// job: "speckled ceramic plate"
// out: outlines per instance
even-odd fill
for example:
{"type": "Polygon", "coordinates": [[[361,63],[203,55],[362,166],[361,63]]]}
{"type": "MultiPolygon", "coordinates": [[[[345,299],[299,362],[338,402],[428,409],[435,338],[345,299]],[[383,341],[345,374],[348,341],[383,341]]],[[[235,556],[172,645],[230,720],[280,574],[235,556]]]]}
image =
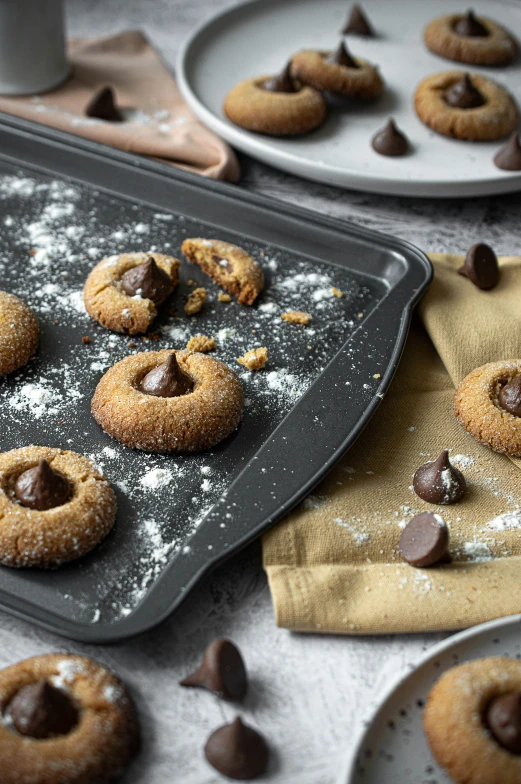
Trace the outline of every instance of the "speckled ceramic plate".
{"type": "MultiPolygon", "coordinates": [[[[413,109],[412,97],[419,80],[430,74],[466,66],[439,57],[428,51],[423,42],[422,30],[431,19],[459,8],[452,0],[394,0],[385,3],[380,0],[364,0],[363,6],[380,37],[370,39],[349,35],[348,44],[352,53],[379,65],[387,88],[381,99],[373,103],[352,103],[332,112],[324,125],[315,132],[297,139],[274,139],[245,131],[229,122],[221,111],[225,96],[236,83],[250,77],[278,71],[293,53],[304,48],[333,49],[337,44],[351,4],[344,0],[249,0],[220,13],[195,31],[183,47],[178,61],[177,78],[182,93],[200,119],[235,147],[275,167],[317,181],[365,191],[412,196],[463,197],[512,192],[521,188],[521,173],[503,172],[494,166],[492,159],[502,142],[472,143],[459,141],[435,134],[420,122],[413,109]],[[403,158],[385,158],[372,151],[370,139],[392,114],[413,143],[414,153],[403,158]]],[[[475,11],[494,19],[518,33],[521,29],[521,3],[504,0],[490,0],[473,6],[475,11]]],[[[472,69],[503,83],[521,103],[521,57],[508,68],[491,69],[476,67],[472,69]]]]}
{"type": "Polygon", "coordinates": [[[448,784],[452,780],[436,763],[429,749],[422,727],[422,713],[427,696],[432,686],[442,673],[454,665],[481,657],[504,656],[521,659],[521,614],[483,624],[464,631],[434,646],[422,659],[418,665],[392,688],[364,728],[353,757],[349,762],[347,772],[338,780],[344,784],[423,784],[448,784]]]}

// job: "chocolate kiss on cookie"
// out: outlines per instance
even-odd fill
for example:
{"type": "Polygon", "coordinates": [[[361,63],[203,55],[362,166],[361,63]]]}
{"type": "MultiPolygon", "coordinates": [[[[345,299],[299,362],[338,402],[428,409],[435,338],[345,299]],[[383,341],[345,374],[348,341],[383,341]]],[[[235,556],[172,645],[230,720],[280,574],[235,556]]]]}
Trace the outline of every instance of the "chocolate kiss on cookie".
{"type": "Polygon", "coordinates": [[[481,290],[489,290],[495,287],[499,280],[499,268],[497,258],[493,250],[487,245],[483,243],[478,243],[470,248],[467,254],[463,265],[457,272],[466,277],[481,290]]]}
{"type": "Polygon", "coordinates": [[[121,285],[125,292],[130,296],[134,296],[138,293],[142,298],[149,299],[155,303],[162,301],[170,292],[172,285],[170,278],[167,273],[158,266],[153,257],[149,257],[145,263],[136,266],[124,273],[121,279],[121,285]]]}
{"type": "Polygon", "coordinates": [[[8,713],[15,728],[22,735],[37,739],[44,739],[69,733],[76,725],[78,721],[78,710],[70,698],[64,691],[53,686],[44,679],[36,683],[25,686],[15,696],[8,706],[8,713]]]}
{"type": "Polygon", "coordinates": [[[42,511],[61,506],[71,499],[72,489],[70,481],[60,473],[56,472],[45,459],[41,459],[36,466],[25,471],[19,476],[14,486],[14,494],[22,506],[32,509],[42,511]]]}
{"type": "Polygon", "coordinates": [[[416,470],[413,479],[413,485],[415,493],[423,500],[432,504],[448,505],[458,502],[463,496],[466,489],[466,484],[463,474],[450,463],[448,450],[444,449],[436,460],[427,462],[416,470]]]}
{"type": "Polygon", "coordinates": [[[516,417],[521,417],[521,375],[517,375],[517,376],[501,388],[498,395],[498,400],[502,408],[516,417]]]}
{"type": "Polygon", "coordinates": [[[216,730],[209,738],[205,747],[205,755],[207,760],[217,771],[230,778],[242,780],[254,778],[264,772],[268,764],[269,750],[264,738],[252,728],[245,725],[238,716],[233,723],[224,725],[216,730]]]}
{"type": "Polygon", "coordinates": [[[521,692],[513,692],[498,696],[491,701],[487,708],[485,715],[485,723],[493,737],[499,745],[514,755],[521,755],[521,692]]]}
{"type": "Polygon", "coordinates": [[[239,650],[231,641],[224,639],[216,639],[206,649],[201,666],[192,674],[180,682],[181,686],[205,688],[223,699],[231,701],[243,699],[247,691],[247,674],[243,659],[239,650]]]}
{"type": "Polygon", "coordinates": [[[444,98],[445,102],[453,108],[468,109],[476,108],[485,104],[485,99],[481,93],[474,85],[469,75],[465,74],[463,78],[455,83],[445,91],[444,98]]]}
{"type": "Polygon", "coordinates": [[[511,135],[508,141],[498,152],[494,158],[494,163],[498,168],[509,171],[521,171],[521,144],[520,137],[517,131],[514,131],[511,135]]]}
{"type": "Polygon", "coordinates": [[[389,156],[401,156],[406,154],[409,150],[409,143],[407,138],[396,126],[392,117],[383,128],[375,134],[372,140],[372,147],[378,154],[389,156]]]}
{"type": "Polygon", "coordinates": [[[143,393],[154,396],[167,398],[181,396],[192,391],[193,387],[193,382],[191,378],[181,370],[175,354],[171,354],[165,362],[149,371],[142,380],[139,387],[143,393]]]}
{"type": "Polygon", "coordinates": [[[343,34],[354,34],[366,37],[374,37],[375,34],[373,29],[366,16],[359,5],[354,5],[344,29],[342,30],[343,34]]]}
{"type": "Polygon", "coordinates": [[[443,518],[439,515],[428,512],[424,512],[412,518],[403,531],[400,538],[399,545],[400,552],[404,560],[412,566],[422,568],[432,566],[441,562],[449,560],[448,550],[449,534],[443,518]]]}
{"type": "Polygon", "coordinates": [[[340,65],[351,68],[358,68],[360,67],[356,62],[351,56],[348,51],[343,42],[341,42],[336,50],[327,57],[327,62],[338,65],[340,65]]]}
{"type": "Polygon", "coordinates": [[[457,20],[453,26],[454,31],[458,34],[465,37],[485,37],[489,35],[489,31],[487,29],[476,17],[473,10],[469,10],[466,15],[457,20]]]}
{"type": "Polygon", "coordinates": [[[299,91],[299,88],[292,77],[290,69],[292,63],[288,63],[281,73],[273,76],[265,81],[262,85],[262,89],[263,89],[269,92],[282,93],[294,93],[299,91]]]}
{"type": "Polygon", "coordinates": [[[113,90],[110,86],[106,86],[98,91],[89,102],[85,110],[86,116],[113,122],[122,122],[124,118],[116,105],[113,90]]]}

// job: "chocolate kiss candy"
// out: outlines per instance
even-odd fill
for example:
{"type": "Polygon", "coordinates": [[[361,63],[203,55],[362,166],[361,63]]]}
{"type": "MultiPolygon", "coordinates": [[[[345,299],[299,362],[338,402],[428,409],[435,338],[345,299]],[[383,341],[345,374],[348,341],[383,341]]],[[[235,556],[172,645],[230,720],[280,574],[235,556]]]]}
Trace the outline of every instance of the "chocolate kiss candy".
{"type": "Polygon", "coordinates": [[[504,694],[493,699],[486,710],[485,719],[486,724],[495,740],[504,748],[515,755],[521,755],[521,692],[514,692],[512,693],[504,694]]]}
{"type": "Polygon", "coordinates": [[[191,378],[181,370],[177,361],[175,354],[171,354],[165,362],[154,368],[143,378],[139,387],[142,392],[146,394],[164,398],[181,396],[189,392],[193,389],[193,382],[191,378]]]}
{"type": "Polygon", "coordinates": [[[504,386],[503,386],[499,392],[498,399],[502,408],[517,417],[521,417],[521,375],[517,375],[517,376],[504,386]]]}
{"type": "Polygon", "coordinates": [[[346,25],[342,31],[345,34],[355,34],[367,37],[374,37],[375,33],[367,18],[359,5],[354,5],[346,25]]]}
{"type": "Polygon", "coordinates": [[[93,97],[88,104],[85,110],[86,116],[113,122],[122,122],[124,118],[115,103],[113,89],[108,86],[99,90],[93,97]]]}
{"type": "Polygon", "coordinates": [[[70,732],[76,725],[78,721],[78,712],[70,697],[61,690],[51,685],[46,679],[24,687],[15,696],[8,706],[8,713],[16,730],[22,735],[37,739],[44,739],[58,735],[64,735],[70,732]]]}
{"type": "Polygon", "coordinates": [[[72,487],[67,478],[53,469],[45,459],[40,459],[38,465],[23,472],[18,478],[14,486],[14,494],[22,506],[41,511],[61,506],[69,500],[72,494],[72,487]]]}
{"type": "Polygon", "coordinates": [[[445,102],[453,108],[468,109],[476,108],[485,104],[485,99],[479,90],[475,88],[468,73],[463,78],[455,83],[445,91],[444,98],[445,102]]]}
{"type": "Polygon", "coordinates": [[[263,773],[267,766],[269,755],[269,749],[263,737],[253,729],[244,724],[238,716],[233,723],[224,725],[216,730],[209,738],[205,747],[205,756],[209,763],[218,771],[224,775],[234,779],[243,780],[251,779],[263,773]]]}
{"type": "Polygon", "coordinates": [[[378,154],[389,156],[398,156],[405,155],[409,149],[409,143],[405,136],[396,126],[393,119],[389,119],[385,127],[378,131],[372,140],[372,147],[378,154]]]}
{"type": "Polygon", "coordinates": [[[509,171],[521,171],[521,144],[519,135],[517,131],[514,131],[511,135],[508,142],[500,149],[494,158],[494,163],[498,168],[509,171]]]}
{"type": "Polygon", "coordinates": [[[334,64],[341,65],[351,68],[358,68],[360,67],[356,62],[351,56],[347,50],[347,49],[342,41],[338,47],[336,51],[330,54],[327,58],[327,62],[334,64]]]}
{"type": "Polygon", "coordinates": [[[495,287],[499,280],[499,270],[497,258],[493,250],[487,245],[483,243],[478,243],[470,248],[467,254],[463,266],[457,271],[462,275],[468,278],[475,285],[482,290],[489,290],[495,287]]]}
{"type": "Polygon", "coordinates": [[[399,549],[404,560],[414,567],[428,567],[448,559],[448,530],[441,516],[428,512],[414,516],[402,532],[399,543],[399,549]]]}
{"type": "Polygon", "coordinates": [[[243,659],[237,647],[231,642],[225,639],[217,639],[210,644],[205,652],[202,663],[198,670],[179,683],[184,686],[202,687],[214,693],[221,698],[230,701],[243,699],[247,690],[247,675],[243,659]]]}
{"type": "Polygon", "coordinates": [[[171,281],[167,273],[159,267],[153,258],[149,257],[147,261],[125,272],[121,279],[121,284],[124,290],[129,296],[133,296],[139,293],[142,298],[149,299],[153,302],[157,303],[164,299],[169,294],[172,287],[171,281]]]}
{"type": "Polygon", "coordinates": [[[429,503],[446,505],[455,503],[461,499],[466,489],[466,484],[463,474],[450,463],[448,450],[444,449],[435,461],[430,461],[418,468],[414,475],[413,482],[414,490],[418,496],[429,503]]]}
{"type": "Polygon", "coordinates": [[[454,24],[453,28],[456,33],[462,36],[469,37],[485,37],[489,35],[489,32],[485,26],[479,22],[475,16],[473,11],[469,10],[466,16],[462,17],[454,24]]]}
{"type": "Polygon", "coordinates": [[[293,93],[298,92],[299,89],[291,75],[291,63],[288,63],[281,73],[270,78],[263,83],[262,88],[270,92],[289,93],[293,93]]]}

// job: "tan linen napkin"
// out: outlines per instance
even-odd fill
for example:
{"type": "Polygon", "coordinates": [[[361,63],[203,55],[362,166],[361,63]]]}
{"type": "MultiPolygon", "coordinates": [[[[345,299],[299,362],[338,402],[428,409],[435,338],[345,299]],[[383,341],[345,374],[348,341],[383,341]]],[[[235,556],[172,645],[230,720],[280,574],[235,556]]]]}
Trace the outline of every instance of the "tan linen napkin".
{"type": "Polygon", "coordinates": [[[483,293],[456,272],[464,257],[451,255],[434,255],[435,279],[414,321],[403,358],[389,392],[360,439],[306,502],[263,538],[263,554],[278,625],[295,630],[356,634],[424,631],[462,628],[500,616],[521,612],[521,473],[508,458],[478,444],[457,422],[451,409],[455,384],[473,368],[491,360],[521,357],[521,258],[500,258],[501,282],[495,290],[483,293]],[[441,513],[450,528],[453,563],[429,569],[415,569],[402,562],[397,547],[402,527],[417,513],[428,510],[441,513]],[[452,506],[434,507],[418,499],[411,487],[413,473],[425,460],[434,459],[445,446],[451,449],[452,460],[464,473],[470,488],[461,503],[452,506]]]}
{"type": "Polygon", "coordinates": [[[235,182],[239,177],[239,167],[235,155],[228,145],[201,124],[183,100],[172,75],[143,35],[136,30],[109,37],[85,40],[71,40],[68,45],[69,57],[72,64],[72,75],[62,86],[41,96],[15,97],[0,96],[0,110],[127,151],[149,156],[210,177],[235,182]],[[114,87],[118,106],[124,110],[125,122],[116,123],[85,117],[84,110],[89,101],[99,88],[107,85],[114,87]]]}

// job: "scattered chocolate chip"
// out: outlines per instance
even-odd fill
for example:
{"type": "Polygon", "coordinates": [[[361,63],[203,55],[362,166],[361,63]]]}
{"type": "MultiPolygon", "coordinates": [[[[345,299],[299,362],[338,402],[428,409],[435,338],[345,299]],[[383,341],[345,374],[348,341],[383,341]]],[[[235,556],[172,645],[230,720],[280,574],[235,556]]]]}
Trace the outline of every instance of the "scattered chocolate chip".
{"type": "Polygon", "coordinates": [[[489,35],[489,31],[487,29],[476,17],[473,10],[469,10],[465,16],[459,18],[453,25],[453,30],[459,35],[467,37],[485,37],[489,35]]]}
{"type": "Polygon", "coordinates": [[[113,89],[108,85],[98,91],[89,102],[85,110],[86,116],[113,122],[123,122],[123,117],[115,102],[113,89]]]}
{"type": "Polygon", "coordinates": [[[436,460],[427,462],[416,470],[413,480],[414,491],[421,499],[429,503],[447,505],[455,503],[462,498],[466,490],[466,484],[463,474],[450,463],[448,450],[444,449],[436,460]]]}
{"type": "Polygon", "coordinates": [[[521,375],[516,375],[510,382],[506,384],[500,389],[498,397],[499,402],[502,408],[513,415],[521,418],[521,375]]]}
{"type": "Polygon", "coordinates": [[[512,171],[521,171],[521,142],[520,137],[517,131],[514,131],[511,135],[508,142],[498,151],[494,158],[494,162],[497,167],[503,170],[512,171]]]}
{"type": "Polygon", "coordinates": [[[467,254],[463,266],[457,271],[462,275],[466,277],[481,290],[489,290],[495,287],[499,280],[499,268],[497,258],[493,250],[487,245],[483,243],[478,243],[470,248],[467,254]]]}
{"type": "Polygon", "coordinates": [[[86,336],[83,336],[82,339],[82,343],[86,344],[90,344],[91,342],[91,341],[90,337],[86,336]]]}
{"type": "Polygon", "coordinates": [[[294,93],[299,91],[299,88],[291,74],[291,63],[289,62],[280,74],[273,76],[265,81],[262,85],[262,89],[270,92],[283,93],[294,93]]]}
{"type": "Polygon", "coordinates": [[[521,692],[512,692],[497,697],[492,700],[488,706],[485,715],[485,723],[496,742],[501,746],[514,755],[521,755],[521,692]]]}
{"type": "Polygon", "coordinates": [[[138,294],[143,298],[152,300],[152,302],[157,303],[164,299],[170,293],[172,286],[171,281],[167,273],[158,266],[153,257],[149,257],[145,263],[136,266],[124,273],[121,279],[121,285],[125,292],[130,296],[134,296],[138,294]]]}
{"type": "Polygon", "coordinates": [[[409,150],[409,144],[407,138],[397,127],[391,117],[383,128],[375,134],[372,140],[372,147],[378,154],[389,156],[401,156],[406,154],[409,150]]]}
{"type": "Polygon", "coordinates": [[[455,83],[444,92],[444,99],[447,104],[453,108],[468,109],[476,108],[485,104],[485,99],[481,93],[474,85],[469,75],[465,74],[463,78],[455,83]]]}
{"type": "Polygon", "coordinates": [[[343,42],[341,42],[336,50],[327,57],[327,62],[334,64],[340,65],[351,68],[358,68],[360,67],[357,62],[353,59],[345,46],[343,42]]]}
{"type": "Polygon", "coordinates": [[[180,686],[201,687],[207,689],[223,699],[231,701],[244,699],[247,689],[247,675],[243,659],[238,649],[232,642],[225,639],[216,639],[206,649],[201,666],[192,674],[180,682],[180,686]]]}
{"type": "Polygon", "coordinates": [[[69,733],[78,723],[78,712],[71,698],[63,691],[53,686],[45,679],[36,683],[28,685],[21,689],[9,704],[7,710],[15,729],[22,735],[37,739],[44,739],[69,733]]]}
{"type": "Polygon", "coordinates": [[[224,725],[216,730],[209,738],[205,747],[205,756],[209,763],[218,771],[224,775],[234,779],[244,780],[254,778],[264,772],[268,764],[269,750],[264,738],[254,729],[245,725],[238,716],[231,724],[224,725]]]}
{"type": "Polygon", "coordinates": [[[428,512],[424,512],[412,518],[403,531],[400,538],[399,547],[402,556],[406,562],[415,567],[429,567],[448,559],[448,530],[441,516],[428,512]]]}
{"type": "Polygon", "coordinates": [[[374,37],[375,33],[371,25],[363,11],[359,5],[354,5],[344,29],[342,30],[343,34],[354,34],[366,37],[374,37]]]}
{"type": "Polygon", "coordinates": [[[129,348],[130,347],[133,348],[137,347],[137,343],[136,343],[133,341],[132,341],[127,344],[129,348]]]}
{"type": "Polygon", "coordinates": [[[61,506],[69,500],[72,494],[72,486],[68,479],[60,473],[54,470],[45,459],[41,459],[37,465],[23,472],[18,478],[14,486],[14,494],[22,506],[41,511],[61,506]]]}
{"type": "Polygon", "coordinates": [[[193,382],[191,378],[180,369],[176,356],[173,352],[165,362],[151,370],[142,380],[139,387],[143,393],[159,397],[175,397],[184,395],[192,391],[193,387],[193,382]]]}

